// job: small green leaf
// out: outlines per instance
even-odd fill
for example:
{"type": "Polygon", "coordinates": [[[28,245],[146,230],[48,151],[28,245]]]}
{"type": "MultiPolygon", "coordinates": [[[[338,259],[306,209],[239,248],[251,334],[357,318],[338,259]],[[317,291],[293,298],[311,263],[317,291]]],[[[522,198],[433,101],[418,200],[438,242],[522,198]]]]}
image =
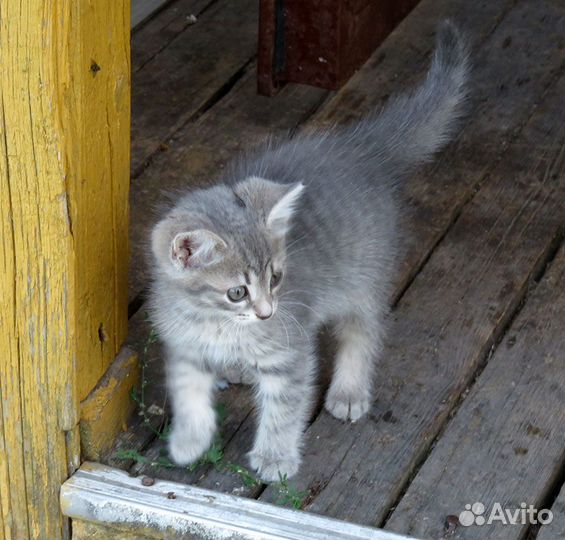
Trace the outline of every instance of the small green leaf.
{"type": "Polygon", "coordinates": [[[242,466],[237,464],[231,463],[226,463],[226,469],[240,476],[245,486],[250,488],[257,486],[261,484],[260,480],[253,475],[249,470],[242,466]]]}
{"type": "Polygon", "coordinates": [[[166,456],[161,456],[153,463],[157,466],[167,468],[174,468],[177,466],[166,456]]]}
{"type": "Polygon", "coordinates": [[[278,495],[276,503],[280,505],[292,505],[296,510],[301,508],[308,493],[307,491],[300,491],[288,483],[288,479],[286,474],[283,475],[279,473],[279,482],[272,485],[278,490],[278,495]]]}
{"type": "Polygon", "coordinates": [[[169,439],[172,427],[169,421],[164,426],[159,435],[159,439],[163,440],[167,440],[169,439]]]}

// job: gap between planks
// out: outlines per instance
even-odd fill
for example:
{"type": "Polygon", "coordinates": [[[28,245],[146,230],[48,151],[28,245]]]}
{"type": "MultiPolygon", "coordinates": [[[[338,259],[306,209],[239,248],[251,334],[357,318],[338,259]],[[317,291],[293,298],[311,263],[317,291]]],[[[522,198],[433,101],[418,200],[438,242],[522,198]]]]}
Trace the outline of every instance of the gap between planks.
{"type": "MultiPolygon", "coordinates": [[[[565,342],[560,326],[565,310],[565,251],[562,245],[557,256],[548,267],[541,281],[531,287],[523,307],[515,318],[507,333],[461,407],[453,418],[387,522],[386,528],[423,538],[440,537],[446,533],[446,517],[458,514],[469,504],[481,501],[489,510],[496,501],[506,508],[519,508],[521,503],[531,504],[537,509],[548,508],[563,482],[565,461],[565,438],[562,427],[565,422],[564,390],[565,370],[560,358],[565,342]],[[552,415],[544,414],[551,409],[552,415]]],[[[513,540],[527,536],[529,526],[525,524],[509,526],[495,522],[491,525],[458,529],[452,526],[448,530],[457,538],[497,538],[513,540]]]]}
{"type": "MultiPolygon", "coordinates": [[[[256,52],[256,41],[258,10],[255,0],[242,0],[237,3],[224,0],[202,6],[202,14],[195,24],[181,27],[171,40],[167,38],[169,26],[162,20],[171,14],[172,7],[161,12],[134,36],[134,67],[132,85],[132,149],[131,168],[133,177],[138,177],[151,161],[153,156],[166,148],[169,138],[200,112],[210,107],[214,100],[222,97],[226,85],[233,85],[236,78],[241,76],[256,52]],[[137,55],[147,57],[141,68],[135,69],[137,55]],[[152,39],[151,31],[156,31],[157,39],[152,39]],[[153,49],[158,41],[163,48],[153,49]],[[226,25],[231,28],[231,32],[225,32],[226,25]],[[238,43],[238,47],[232,47],[234,40],[238,43]]],[[[198,6],[196,0],[185,5],[198,6]]]]}

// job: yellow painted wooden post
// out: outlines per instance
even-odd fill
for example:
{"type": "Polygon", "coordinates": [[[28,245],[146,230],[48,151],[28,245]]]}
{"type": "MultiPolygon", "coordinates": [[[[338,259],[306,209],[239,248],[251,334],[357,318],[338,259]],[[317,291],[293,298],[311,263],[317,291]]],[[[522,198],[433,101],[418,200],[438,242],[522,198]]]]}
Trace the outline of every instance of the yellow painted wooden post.
{"type": "Polygon", "coordinates": [[[0,0],[0,455],[0,538],[13,540],[33,538],[54,539],[69,535],[59,510],[58,494],[61,483],[79,465],[78,419],[80,401],[87,396],[116,355],[124,339],[127,322],[127,238],[129,167],[130,73],[129,42],[130,0],[0,0]]]}

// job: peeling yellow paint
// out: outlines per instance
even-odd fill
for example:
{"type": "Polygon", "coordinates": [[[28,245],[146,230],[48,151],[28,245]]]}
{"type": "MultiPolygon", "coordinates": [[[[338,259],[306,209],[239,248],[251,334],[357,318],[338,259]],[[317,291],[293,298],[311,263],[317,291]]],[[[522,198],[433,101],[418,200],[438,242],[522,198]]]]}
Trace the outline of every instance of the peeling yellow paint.
{"type": "Polygon", "coordinates": [[[60,538],[68,533],[58,505],[59,486],[77,464],[79,400],[87,396],[118,351],[125,336],[127,320],[127,193],[129,181],[129,0],[97,0],[93,2],[27,0],[0,0],[0,354],[0,538],[60,538]],[[108,339],[101,343],[98,330],[103,324],[108,339]],[[95,75],[90,69],[93,58],[101,68],[95,75]]]}
{"type": "Polygon", "coordinates": [[[102,379],[87,398],[81,405],[81,415],[80,428],[82,455],[83,459],[99,461],[111,447],[117,435],[124,427],[135,405],[130,396],[131,389],[139,384],[139,373],[137,356],[130,350],[124,349],[112,364],[102,379]]]}

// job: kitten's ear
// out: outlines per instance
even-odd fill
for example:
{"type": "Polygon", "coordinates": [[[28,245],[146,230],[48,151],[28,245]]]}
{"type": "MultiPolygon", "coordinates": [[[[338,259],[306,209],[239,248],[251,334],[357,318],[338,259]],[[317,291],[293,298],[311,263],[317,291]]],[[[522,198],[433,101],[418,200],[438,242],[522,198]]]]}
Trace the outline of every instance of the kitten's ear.
{"type": "Polygon", "coordinates": [[[221,262],[227,246],[221,238],[211,231],[202,229],[188,232],[183,232],[179,233],[173,238],[170,248],[170,259],[174,267],[178,270],[184,270],[190,268],[202,268],[221,262]]]}
{"type": "Polygon", "coordinates": [[[270,210],[267,216],[267,226],[271,233],[276,237],[284,237],[290,228],[290,220],[295,209],[296,204],[305,186],[301,183],[296,183],[288,186],[279,199],[275,203],[270,210]]]}

